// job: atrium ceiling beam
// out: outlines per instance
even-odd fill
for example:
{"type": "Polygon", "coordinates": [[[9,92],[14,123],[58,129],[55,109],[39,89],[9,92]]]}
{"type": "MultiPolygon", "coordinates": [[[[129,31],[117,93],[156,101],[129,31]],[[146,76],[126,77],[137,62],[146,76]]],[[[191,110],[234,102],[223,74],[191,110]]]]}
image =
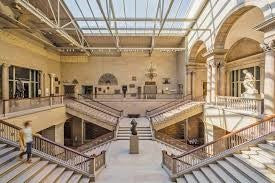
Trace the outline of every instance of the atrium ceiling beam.
{"type": "Polygon", "coordinates": [[[108,29],[111,35],[114,39],[114,42],[118,51],[120,52],[120,49],[117,41],[118,39],[118,35],[115,36],[113,35],[111,27],[107,19],[101,4],[100,0],[96,0],[96,1],[98,5],[102,15],[104,19],[108,29]]]}
{"type": "MultiPolygon", "coordinates": [[[[154,18],[146,17],[142,18],[138,17],[136,18],[124,17],[126,18],[121,17],[118,17],[114,18],[110,18],[106,20],[109,21],[117,21],[115,22],[122,21],[126,22],[137,21],[137,22],[142,21],[142,22],[149,21],[154,22],[155,20],[160,22],[163,20],[160,18],[154,18]]],[[[74,18],[75,21],[105,21],[104,18],[98,17],[85,17],[85,20],[84,19],[83,17],[78,17],[74,18]]],[[[168,18],[167,17],[166,22],[195,22],[196,20],[197,19],[180,18],[168,18]]]]}
{"type": "MultiPolygon", "coordinates": [[[[74,45],[85,52],[87,55],[91,55],[90,54],[85,48],[84,42],[86,42],[87,43],[82,34],[80,30],[79,31],[75,25],[74,26],[76,31],[78,35],[80,40],[79,40],[80,42],[77,41],[72,37],[65,31],[60,27],[59,17],[60,13],[60,8],[58,8],[58,14],[57,23],[56,23],[51,20],[43,13],[39,9],[35,7],[27,1],[25,0],[16,0],[16,3],[23,7],[39,19],[50,27],[55,29],[57,33],[63,37],[72,44],[74,45]]],[[[65,5],[64,5],[62,0],[57,0],[58,2],[58,6],[62,6],[67,14],[71,19],[71,17],[66,9],[65,5]]]]}
{"type": "Polygon", "coordinates": [[[155,18],[153,31],[151,39],[151,49],[149,53],[149,56],[151,56],[155,45],[155,37],[156,25],[157,21],[156,20],[158,16],[161,5],[161,0],[158,1],[158,2],[156,14],[155,18]]]}
{"type": "Polygon", "coordinates": [[[162,22],[161,23],[160,29],[158,35],[159,36],[163,28],[167,18],[173,5],[174,1],[175,0],[170,0],[170,3],[165,16],[162,22]]]}

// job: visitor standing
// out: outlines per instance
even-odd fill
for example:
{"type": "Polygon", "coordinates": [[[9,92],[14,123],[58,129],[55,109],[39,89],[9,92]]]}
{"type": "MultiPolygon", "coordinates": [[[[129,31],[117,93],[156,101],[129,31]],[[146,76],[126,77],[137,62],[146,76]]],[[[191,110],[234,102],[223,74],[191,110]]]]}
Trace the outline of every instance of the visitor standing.
{"type": "Polygon", "coordinates": [[[31,125],[30,122],[32,121],[26,121],[24,124],[24,128],[20,131],[19,136],[19,140],[20,146],[23,145],[24,145],[24,148],[20,147],[20,150],[23,150],[23,152],[19,154],[20,158],[21,159],[22,159],[24,154],[27,154],[27,162],[30,163],[31,163],[32,147],[33,136],[32,131],[31,125]]]}

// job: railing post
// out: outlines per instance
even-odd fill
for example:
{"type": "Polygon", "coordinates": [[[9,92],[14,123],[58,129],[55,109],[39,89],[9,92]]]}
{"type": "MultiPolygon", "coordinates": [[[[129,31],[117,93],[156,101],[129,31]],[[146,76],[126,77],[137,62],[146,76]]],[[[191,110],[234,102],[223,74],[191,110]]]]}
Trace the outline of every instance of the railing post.
{"type": "Polygon", "coordinates": [[[177,160],[174,156],[173,154],[172,157],[172,174],[176,174],[177,172],[177,160]]]}
{"type": "Polygon", "coordinates": [[[165,154],[167,154],[167,151],[163,150],[162,151],[162,165],[165,165],[165,154]]]}
{"type": "Polygon", "coordinates": [[[95,175],[95,157],[91,157],[90,161],[89,162],[89,173],[93,175],[95,175]]]}
{"type": "Polygon", "coordinates": [[[50,108],[53,104],[53,99],[51,95],[50,98],[50,108]]]}
{"type": "Polygon", "coordinates": [[[104,166],[106,169],[106,150],[103,150],[102,152],[103,158],[104,166]]]}

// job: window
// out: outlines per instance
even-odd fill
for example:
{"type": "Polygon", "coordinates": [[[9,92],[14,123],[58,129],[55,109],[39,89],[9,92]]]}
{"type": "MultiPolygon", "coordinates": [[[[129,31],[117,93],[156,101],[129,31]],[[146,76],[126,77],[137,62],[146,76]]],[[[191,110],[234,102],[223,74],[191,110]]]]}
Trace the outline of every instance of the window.
{"type": "Polygon", "coordinates": [[[246,70],[251,73],[254,77],[256,82],[256,89],[260,92],[260,72],[260,67],[258,66],[253,67],[236,70],[231,71],[231,96],[240,97],[241,97],[241,94],[245,92],[245,87],[244,89],[243,83],[245,75],[243,72],[245,70],[246,70]]]}
{"type": "Polygon", "coordinates": [[[21,81],[24,89],[23,94],[24,98],[27,98],[38,97],[38,91],[40,87],[40,74],[38,70],[34,70],[26,68],[18,67],[14,66],[10,66],[9,69],[9,96],[10,98],[14,98],[16,89],[16,83],[19,81],[21,81]]]}

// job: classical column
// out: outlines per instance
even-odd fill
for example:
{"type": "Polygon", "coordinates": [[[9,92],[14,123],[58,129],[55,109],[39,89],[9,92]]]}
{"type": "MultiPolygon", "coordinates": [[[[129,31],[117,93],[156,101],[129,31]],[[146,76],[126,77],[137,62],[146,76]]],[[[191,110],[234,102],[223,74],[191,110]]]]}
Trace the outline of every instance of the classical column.
{"type": "Polygon", "coordinates": [[[40,92],[40,97],[43,97],[44,95],[44,91],[45,93],[44,88],[44,75],[43,77],[44,73],[41,71],[39,71],[40,77],[40,82],[39,80],[40,84],[40,88],[39,89],[41,93],[40,92]]]}
{"type": "Polygon", "coordinates": [[[213,60],[210,62],[211,66],[211,103],[214,104],[215,104],[216,100],[217,86],[217,74],[216,76],[217,70],[217,63],[213,60]]]}
{"type": "MultiPolygon", "coordinates": [[[[5,63],[2,66],[2,99],[5,100],[9,100],[9,65],[5,63]]],[[[4,107],[5,113],[8,113],[9,111],[9,101],[5,101],[4,103],[4,107]]]]}
{"type": "Polygon", "coordinates": [[[219,68],[219,81],[218,94],[221,96],[225,96],[226,94],[226,72],[225,65],[224,63],[220,63],[219,68]]]}
{"type": "Polygon", "coordinates": [[[209,103],[211,102],[211,66],[208,62],[206,66],[207,68],[207,91],[206,102],[209,103]]]}
{"type": "Polygon", "coordinates": [[[267,44],[263,44],[261,45],[265,52],[265,70],[264,89],[264,113],[267,114],[273,114],[275,111],[274,99],[275,89],[275,63],[274,54],[275,40],[273,40],[267,44]]]}
{"type": "Polygon", "coordinates": [[[49,74],[50,78],[50,96],[54,96],[54,80],[56,76],[54,73],[51,73],[49,74]]]}

